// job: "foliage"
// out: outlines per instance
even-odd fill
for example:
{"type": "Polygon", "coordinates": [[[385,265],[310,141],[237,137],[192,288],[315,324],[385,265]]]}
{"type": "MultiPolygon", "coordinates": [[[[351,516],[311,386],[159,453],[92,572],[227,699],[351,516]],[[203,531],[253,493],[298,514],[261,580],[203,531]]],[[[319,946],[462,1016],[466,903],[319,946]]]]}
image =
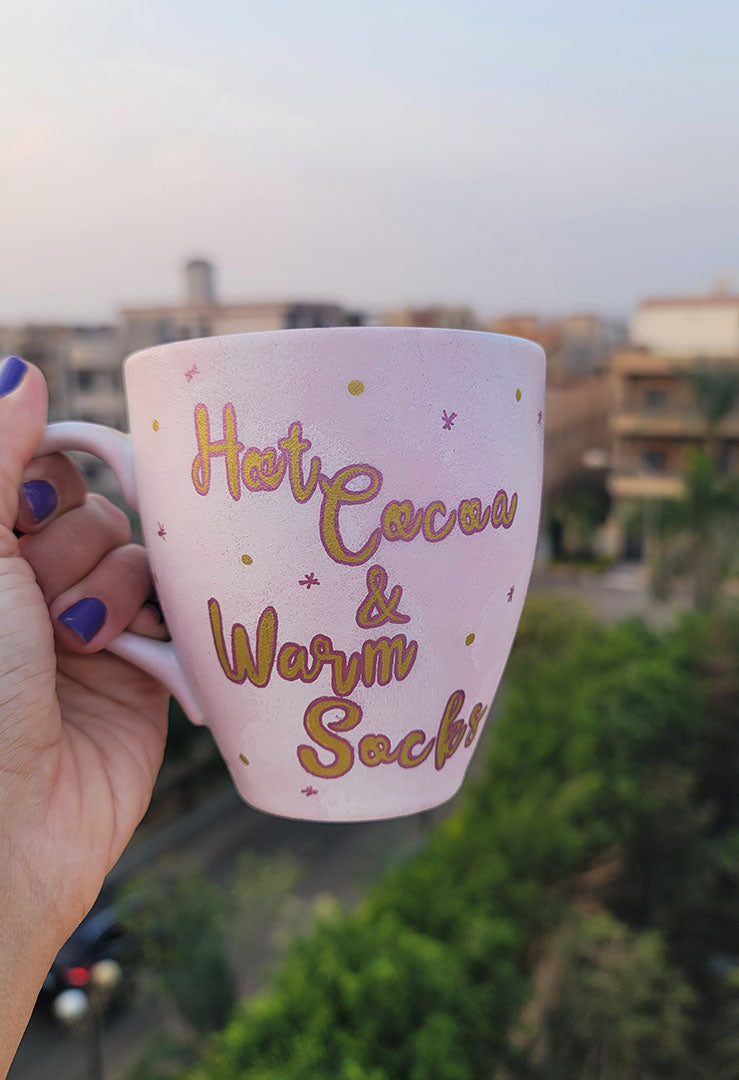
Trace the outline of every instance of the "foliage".
{"type": "Polygon", "coordinates": [[[123,1080],[173,1080],[182,1074],[183,1069],[189,1068],[197,1061],[199,1043],[195,1040],[174,1034],[163,1028],[155,1031],[149,1038],[143,1050],[138,1054],[135,1065],[126,1071],[123,1080]]]}
{"type": "Polygon", "coordinates": [[[721,476],[707,455],[702,452],[693,452],[684,480],[685,490],[682,498],[661,501],[656,507],[652,522],[654,543],[651,571],[652,591],[660,598],[666,598],[676,577],[686,575],[692,577],[694,606],[698,609],[707,609],[716,601],[719,588],[734,565],[739,547],[739,475],[721,476]]]}
{"type": "Polygon", "coordinates": [[[558,492],[550,507],[550,527],[555,557],[562,556],[565,548],[570,554],[588,551],[596,531],[608,518],[612,501],[607,487],[605,470],[591,469],[582,469],[567,481],[558,492]]]}
{"type": "Polygon", "coordinates": [[[489,1080],[494,1075],[650,1080],[702,1075],[690,1069],[702,1054],[706,1076],[726,1076],[734,1003],[710,974],[711,959],[737,937],[739,875],[738,735],[739,617],[730,611],[709,618],[693,613],[662,637],[635,621],[601,628],[581,612],[535,602],[526,614],[509,669],[509,686],[492,735],[482,777],[468,785],[458,809],[434,831],[425,849],[383,879],[354,914],[331,911],[304,940],[294,944],[268,992],[240,1007],[225,1031],[216,1037],[190,1080],[489,1080]],[[524,1003],[538,983],[528,977],[541,942],[557,935],[566,942],[559,995],[536,1010],[544,1061],[528,1063],[511,1038],[524,1003]],[[572,915],[572,900],[585,897],[595,915],[572,915]]]}
{"type": "Polygon", "coordinates": [[[144,962],[155,972],[165,992],[171,997],[183,1019],[199,1035],[224,1027],[236,1002],[236,985],[225,951],[221,913],[214,890],[203,876],[196,874],[171,879],[145,874],[137,878],[129,887],[120,904],[121,921],[141,940],[144,962]]]}
{"type": "Polygon", "coordinates": [[[247,850],[238,857],[232,878],[226,891],[225,902],[229,922],[231,947],[242,953],[253,954],[258,944],[267,940],[272,945],[276,938],[284,938],[289,932],[297,914],[291,897],[302,872],[298,861],[290,852],[280,852],[266,858],[247,850]]]}
{"type": "Polygon", "coordinates": [[[739,398],[739,369],[734,365],[710,366],[704,361],[682,374],[692,389],[696,403],[706,422],[709,438],[713,437],[717,428],[721,422],[733,409],[739,398]]]}
{"type": "Polygon", "coordinates": [[[667,962],[665,944],[657,931],[634,933],[607,913],[576,916],[566,928],[563,942],[564,962],[557,1004],[548,1017],[547,1080],[631,1080],[637,1076],[640,1080],[695,1075],[685,1070],[692,1020],[689,1012],[696,996],[681,974],[667,962]]]}

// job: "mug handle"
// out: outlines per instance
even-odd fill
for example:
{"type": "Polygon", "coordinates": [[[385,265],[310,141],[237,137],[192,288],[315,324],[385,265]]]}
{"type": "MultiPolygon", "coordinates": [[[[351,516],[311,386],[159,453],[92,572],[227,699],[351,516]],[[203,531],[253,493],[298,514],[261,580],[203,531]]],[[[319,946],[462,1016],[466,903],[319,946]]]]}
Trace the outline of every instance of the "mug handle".
{"type": "MultiPolygon", "coordinates": [[[[86,451],[99,457],[112,468],[120,484],[125,499],[134,510],[138,511],[138,498],[135,484],[131,436],[98,424],[83,422],[62,422],[48,426],[36,452],[35,457],[69,450],[86,451]]],[[[162,683],[179,701],[188,717],[194,724],[202,724],[204,720],[203,712],[185,676],[173,643],[157,641],[126,630],[107,646],[108,651],[133,664],[162,683]]]]}

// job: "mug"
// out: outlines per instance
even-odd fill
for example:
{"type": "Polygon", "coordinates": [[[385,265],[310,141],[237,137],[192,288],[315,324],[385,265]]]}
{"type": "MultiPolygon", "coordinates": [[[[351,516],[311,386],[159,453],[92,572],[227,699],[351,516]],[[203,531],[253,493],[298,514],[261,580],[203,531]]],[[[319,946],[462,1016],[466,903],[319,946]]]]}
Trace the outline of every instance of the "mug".
{"type": "Polygon", "coordinates": [[[527,340],[480,332],[418,328],[338,328],[251,333],[171,343],[137,352],[124,361],[130,435],[85,422],[50,425],[38,453],[85,449],[112,465],[128,503],[139,512],[152,573],[172,640],[167,644],[124,632],[109,649],[158,678],[178,699],[192,721],[209,725],[240,794],[254,808],[278,815],[317,821],[371,820],[417,813],[448,801],[460,787],[504,669],[527,589],[537,542],[543,463],[545,360],[542,348],[527,340]]]}

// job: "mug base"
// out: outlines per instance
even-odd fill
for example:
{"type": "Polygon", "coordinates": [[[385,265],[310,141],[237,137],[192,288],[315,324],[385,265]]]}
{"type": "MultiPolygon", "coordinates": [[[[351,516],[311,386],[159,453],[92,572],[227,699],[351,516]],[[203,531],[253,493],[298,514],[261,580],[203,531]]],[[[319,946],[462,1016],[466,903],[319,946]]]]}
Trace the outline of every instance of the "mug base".
{"type": "Polygon", "coordinates": [[[325,803],[321,806],[317,803],[321,792],[308,784],[304,790],[305,808],[288,807],[283,804],[266,800],[262,801],[252,793],[248,795],[237,789],[242,800],[253,809],[269,815],[286,819],[328,824],[355,823],[392,820],[416,815],[437,809],[445,805],[455,798],[461,787],[461,782],[456,788],[441,798],[435,797],[414,805],[401,807],[392,807],[382,811],[375,810],[371,811],[361,810],[353,813],[345,807],[332,806],[325,803]]]}

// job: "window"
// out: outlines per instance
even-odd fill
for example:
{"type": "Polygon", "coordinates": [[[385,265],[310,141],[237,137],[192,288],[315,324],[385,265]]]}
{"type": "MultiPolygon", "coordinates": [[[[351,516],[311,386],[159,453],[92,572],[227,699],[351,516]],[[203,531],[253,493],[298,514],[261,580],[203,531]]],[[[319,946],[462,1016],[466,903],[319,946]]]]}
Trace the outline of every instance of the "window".
{"type": "Polygon", "coordinates": [[[717,469],[720,474],[725,474],[729,472],[731,467],[731,444],[726,441],[721,441],[716,448],[716,465],[717,469]]]}
{"type": "Polygon", "coordinates": [[[91,390],[95,383],[95,375],[92,371],[80,370],[77,374],[77,385],[79,389],[84,391],[91,390]]]}
{"type": "Polygon", "coordinates": [[[658,411],[663,409],[667,402],[667,393],[664,389],[650,388],[644,392],[644,406],[649,411],[658,411]]]}
{"type": "Polygon", "coordinates": [[[661,473],[665,472],[666,464],[666,455],[664,451],[651,450],[643,451],[642,458],[642,464],[647,471],[655,473],[661,473]]]}

